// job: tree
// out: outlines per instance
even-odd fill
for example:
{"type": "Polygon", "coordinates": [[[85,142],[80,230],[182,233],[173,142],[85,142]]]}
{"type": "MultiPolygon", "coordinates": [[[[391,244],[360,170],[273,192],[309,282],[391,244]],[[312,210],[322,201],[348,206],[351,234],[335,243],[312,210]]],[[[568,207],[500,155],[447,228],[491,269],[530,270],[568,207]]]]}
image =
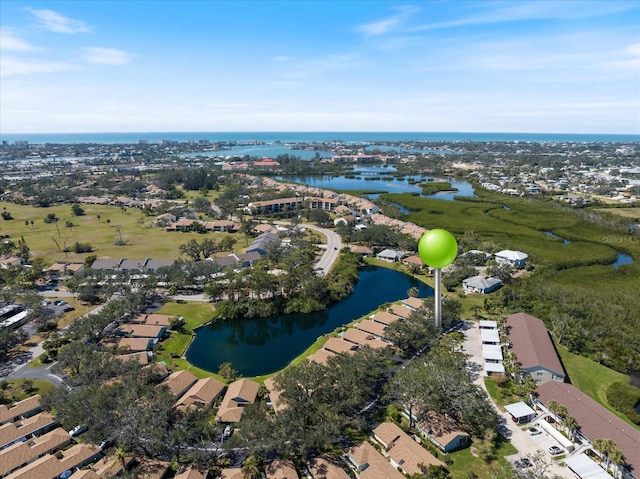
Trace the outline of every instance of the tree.
{"type": "Polygon", "coordinates": [[[220,251],[226,251],[233,252],[233,248],[235,244],[237,241],[236,239],[230,236],[226,236],[220,240],[219,247],[220,251]]]}
{"type": "Polygon", "coordinates": [[[200,245],[200,249],[202,253],[203,258],[207,258],[211,256],[215,253],[218,248],[216,247],[215,240],[210,238],[205,238],[200,245]]]}
{"type": "Polygon", "coordinates": [[[407,292],[407,296],[410,297],[418,297],[419,295],[419,291],[417,287],[411,287],[407,292]]]}
{"type": "Polygon", "coordinates": [[[547,405],[547,409],[555,416],[556,421],[561,421],[567,416],[568,412],[567,407],[554,400],[550,400],[547,405]]]}
{"type": "Polygon", "coordinates": [[[576,419],[572,416],[566,416],[563,420],[563,425],[566,429],[569,434],[569,435],[572,440],[575,438],[575,434],[576,432],[579,428],[579,426],[576,419]]]}
{"type": "Polygon", "coordinates": [[[56,213],[48,213],[44,220],[45,223],[54,223],[58,221],[60,219],[54,214],[56,213]]]}
{"type": "Polygon", "coordinates": [[[219,369],[218,374],[224,378],[230,380],[234,380],[239,376],[239,372],[236,369],[235,370],[230,362],[226,362],[221,364],[219,369]]]}
{"type": "Polygon", "coordinates": [[[605,468],[608,470],[611,463],[615,464],[619,466],[623,465],[626,459],[624,455],[617,447],[616,443],[611,439],[596,439],[592,442],[592,446],[595,451],[599,453],[600,457],[603,457],[605,461],[605,468]]]}
{"type": "Polygon", "coordinates": [[[256,479],[261,476],[261,472],[263,465],[263,461],[259,458],[254,455],[251,455],[246,459],[242,465],[241,469],[244,479],[256,479]]]}
{"type": "Polygon", "coordinates": [[[78,204],[76,203],[77,204],[73,204],[71,208],[71,212],[73,216],[83,216],[85,213],[84,209],[78,204]]]}
{"type": "Polygon", "coordinates": [[[201,258],[201,247],[195,239],[191,239],[186,243],[179,246],[179,252],[184,255],[189,257],[193,261],[199,261],[201,258]]]}

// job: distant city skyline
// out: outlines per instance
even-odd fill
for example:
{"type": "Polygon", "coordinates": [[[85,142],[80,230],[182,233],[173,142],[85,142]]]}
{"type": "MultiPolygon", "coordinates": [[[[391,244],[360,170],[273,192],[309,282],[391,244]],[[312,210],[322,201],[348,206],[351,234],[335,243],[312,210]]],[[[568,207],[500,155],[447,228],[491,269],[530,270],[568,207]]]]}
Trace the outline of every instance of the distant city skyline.
{"type": "Polygon", "coordinates": [[[640,3],[633,1],[242,1],[29,1],[3,0],[0,4],[0,133],[204,131],[412,131],[640,134],[640,3]]]}

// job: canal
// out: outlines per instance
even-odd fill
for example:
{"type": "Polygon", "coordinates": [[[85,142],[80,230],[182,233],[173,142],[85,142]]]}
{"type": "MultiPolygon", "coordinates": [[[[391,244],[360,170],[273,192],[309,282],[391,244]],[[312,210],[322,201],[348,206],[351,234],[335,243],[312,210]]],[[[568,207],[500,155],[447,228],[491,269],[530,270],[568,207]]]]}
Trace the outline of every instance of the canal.
{"type": "Polygon", "coordinates": [[[433,289],[410,276],[390,269],[368,266],[359,271],[359,280],[352,294],[342,301],[333,305],[321,312],[306,314],[297,314],[283,315],[267,318],[218,321],[198,330],[194,339],[186,353],[186,359],[195,366],[216,373],[223,362],[230,362],[244,377],[252,377],[275,372],[283,368],[302,353],[321,336],[378,308],[381,304],[406,298],[408,289],[418,287],[420,297],[433,296],[433,289]]]}

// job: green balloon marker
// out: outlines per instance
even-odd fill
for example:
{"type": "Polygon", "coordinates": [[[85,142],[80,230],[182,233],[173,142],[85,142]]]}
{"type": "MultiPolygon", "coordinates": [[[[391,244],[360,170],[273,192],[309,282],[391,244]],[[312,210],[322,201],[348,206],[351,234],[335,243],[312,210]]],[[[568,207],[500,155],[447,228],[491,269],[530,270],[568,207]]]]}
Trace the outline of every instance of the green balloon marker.
{"type": "Polygon", "coordinates": [[[446,267],[454,261],[458,252],[458,246],[455,237],[450,233],[443,229],[432,229],[422,235],[418,244],[418,250],[419,256],[425,264],[435,269],[434,285],[435,319],[435,324],[437,328],[442,328],[441,313],[441,268],[446,267]]]}

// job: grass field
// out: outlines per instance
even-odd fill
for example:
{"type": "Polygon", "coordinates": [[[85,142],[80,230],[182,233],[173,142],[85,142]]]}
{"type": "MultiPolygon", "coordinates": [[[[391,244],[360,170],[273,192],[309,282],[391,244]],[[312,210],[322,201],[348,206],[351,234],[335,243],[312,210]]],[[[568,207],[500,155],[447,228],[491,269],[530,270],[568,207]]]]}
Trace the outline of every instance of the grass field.
{"type": "Polygon", "coordinates": [[[629,383],[629,376],[610,369],[596,362],[584,357],[569,352],[566,348],[556,345],[557,350],[572,384],[600,404],[630,424],[639,429],[640,426],[634,425],[622,414],[617,411],[609,405],[606,399],[606,390],[612,383],[617,382],[629,383]]]}
{"type": "Polygon", "coordinates": [[[37,394],[41,395],[53,389],[54,385],[46,380],[36,379],[28,380],[32,382],[32,390],[25,392],[23,384],[24,386],[25,379],[11,379],[0,382],[3,384],[1,393],[6,397],[11,399],[11,401],[16,402],[37,394]]]}
{"type": "Polygon", "coordinates": [[[196,367],[187,362],[184,355],[197,328],[201,327],[215,319],[215,307],[210,303],[201,303],[191,302],[181,303],[171,302],[166,304],[157,313],[164,314],[182,316],[185,322],[182,328],[178,331],[170,331],[170,337],[163,342],[161,344],[155,353],[156,360],[165,364],[167,368],[173,371],[183,369],[188,370],[194,374],[197,378],[214,377],[226,383],[224,378],[212,372],[206,371],[196,367]]]}
{"type": "MultiPolygon", "coordinates": [[[[81,262],[90,254],[95,254],[101,259],[112,259],[127,258],[132,260],[149,258],[158,259],[177,259],[180,255],[178,247],[193,238],[200,242],[206,237],[218,241],[228,233],[211,233],[203,234],[195,233],[167,232],[161,228],[152,226],[154,216],[147,216],[142,210],[130,208],[123,212],[119,207],[98,205],[81,205],[85,212],[84,216],[71,216],[71,205],[59,205],[46,208],[17,205],[0,201],[0,207],[10,212],[14,219],[9,221],[0,219],[0,234],[8,235],[16,242],[23,237],[30,249],[31,258],[42,258],[47,265],[57,261],[70,261],[81,262]],[[94,247],[93,253],[78,254],[61,252],[58,247],[72,246],[75,242],[88,243],[94,247]],[[55,223],[46,224],[43,219],[50,213],[54,213],[60,220],[55,223]],[[121,236],[126,245],[118,246],[114,244],[121,236]],[[67,219],[76,225],[69,229],[64,225],[67,219]]],[[[241,236],[236,235],[239,244],[243,244],[241,236]]]]}
{"type": "Polygon", "coordinates": [[[624,218],[628,218],[635,221],[640,221],[640,207],[622,207],[618,208],[598,208],[594,210],[600,212],[607,214],[610,214],[620,216],[624,218]]]}
{"type": "Polygon", "coordinates": [[[503,468],[512,469],[504,457],[517,453],[517,449],[508,442],[501,442],[497,450],[495,459],[487,463],[472,455],[471,448],[468,448],[445,455],[447,456],[440,455],[440,459],[444,461],[452,461],[451,465],[446,467],[450,472],[451,479],[468,479],[470,476],[469,472],[473,472],[478,479],[488,479],[496,477],[496,472],[503,468]]]}

